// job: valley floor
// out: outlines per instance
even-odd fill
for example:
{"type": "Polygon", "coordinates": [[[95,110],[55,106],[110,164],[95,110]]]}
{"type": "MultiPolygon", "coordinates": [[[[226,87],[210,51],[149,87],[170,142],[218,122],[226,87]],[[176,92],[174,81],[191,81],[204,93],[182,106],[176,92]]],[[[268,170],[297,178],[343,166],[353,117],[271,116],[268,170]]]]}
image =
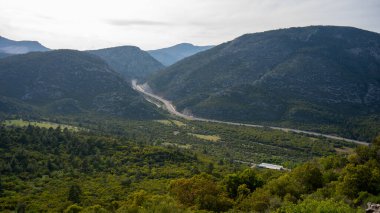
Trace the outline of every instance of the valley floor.
{"type": "Polygon", "coordinates": [[[308,135],[317,136],[323,137],[336,140],[340,140],[368,146],[370,144],[367,142],[340,137],[335,135],[322,134],[322,133],[307,131],[296,129],[279,127],[258,125],[243,123],[223,121],[211,119],[202,118],[185,114],[177,111],[175,107],[171,102],[148,91],[144,89],[144,85],[138,85],[136,80],[133,80],[132,83],[133,89],[141,93],[145,96],[147,96],[156,100],[163,104],[164,108],[170,113],[176,116],[189,120],[201,121],[208,122],[226,124],[230,125],[243,126],[259,128],[268,128],[276,130],[280,130],[286,132],[300,133],[308,135]]]}

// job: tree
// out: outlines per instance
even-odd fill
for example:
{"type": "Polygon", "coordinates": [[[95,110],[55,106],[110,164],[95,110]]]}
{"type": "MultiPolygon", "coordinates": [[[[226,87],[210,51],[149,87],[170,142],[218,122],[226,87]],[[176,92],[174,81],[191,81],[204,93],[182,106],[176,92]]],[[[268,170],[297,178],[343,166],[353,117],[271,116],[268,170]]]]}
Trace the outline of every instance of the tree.
{"type": "Polygon", "coordinates": [[[368,187],[370,183],[371,177],[371,170],[368,166],[364,165],[358,165],[356,166],[352,164],[348,164],[345,168],[342,175],[339,180],[340,180],[338,187],[339,192],[343,194],[348,196],[349,198],[353,198],[357,197],[358,193],[362,191],[368,191],[368,187]]]}
{"type": "Polygon", "coordinates": [[[0,198],[2,196],[3,192],[4,188],[3,190],[2,180],[0,178],[0,198]]]}
{"type": "Polygon", "coordinates": [[[80,198],[82,193],[80,188],[79,185],[75,184],[73,184],[70,188],[68,198],[68,200],[73,202],[74,203],[80,203],[80,198]]]}
{"type": "Polygon", "coordinates": [[[227,192],[230,197],[233,198],[237,197],[238,193],[238,189],[240,185],[245,185],[247,189],[251,192],[253,192],[256,188],[261,186],[263,185],[263,181],[257,176],[254,170],[250,169],[245,169],[245,170],[237,174],[231,174],[226,177],[224,181],[226,189],[227,192]]]}
{"type": "Polygon", "coordinates": [[[213,163],[210,162],[207,167],[207,172],[208,174],[212,174],[213,170],[214,170],[214,166],[213,163]]]}
{"type": "Polygon", "coordinates": [[[204,173],[196,175],[189,179],[184,179],[184,178],[172,181],[170,185],[170,191],[173,196],[179,201],[183,204],[187,206],[195,206],[201,209],[209,210],[218,212],[227,210],[233,206],[233,201],[224,195],[224,194],[210,175],[204,173]]]}
{"type": "Polygon", "coordinates": [[[303,192],[306,193],[311,192],[323,186],[323,176],[320,170],[315,162],[309,162],[297,168],[292,172],[293,177],[297,180],[304,190],[303,192]]]}

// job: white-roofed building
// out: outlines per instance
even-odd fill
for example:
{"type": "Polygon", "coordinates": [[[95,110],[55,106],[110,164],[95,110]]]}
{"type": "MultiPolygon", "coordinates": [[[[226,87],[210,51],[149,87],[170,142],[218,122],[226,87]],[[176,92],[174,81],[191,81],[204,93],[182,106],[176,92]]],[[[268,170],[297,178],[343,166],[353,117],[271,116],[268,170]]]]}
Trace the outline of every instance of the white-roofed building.
{"type": "Polygon", "coordinates": [[[265,163],[260,163],[262,164],[258,164],[257,167],[262,168],[272,169],[277,170],[284,170],[286,169],[282,166],[273,164],[265,163]]]}

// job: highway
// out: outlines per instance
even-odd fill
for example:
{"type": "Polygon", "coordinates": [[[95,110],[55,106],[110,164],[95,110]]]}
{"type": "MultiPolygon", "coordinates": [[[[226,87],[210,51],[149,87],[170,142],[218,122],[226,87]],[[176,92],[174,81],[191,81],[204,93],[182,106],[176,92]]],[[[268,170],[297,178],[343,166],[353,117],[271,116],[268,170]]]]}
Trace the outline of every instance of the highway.
{"type": "Polygon", "coordinates": [[[314,136],[323,137],[336,140],[340,140],[357,144],[362,145],[368,146],[369,144],[368,142],[360,141],[341,137],[332,135],[325,134],[309,131],[300,130],[296,129],[279,127],[267,126],[251,124],[232,122],[216,120],[212,119],[208,119],[197,117],[186,115],[182,113],[177,111],[174,105],[169,101],[150,92],[146,91],[142,85],[138,85],[136,80],[132,80],[132,85],[133,89],[144,95],[154,99],[162,103],[164,107],[169,113],[182,118],[189,120],[201,121],[208,122],[225,124],[239,126],[243,126],[259,128],[268,128],[282,131],[287,132],[300,133],[309,135],[314,136]]]}

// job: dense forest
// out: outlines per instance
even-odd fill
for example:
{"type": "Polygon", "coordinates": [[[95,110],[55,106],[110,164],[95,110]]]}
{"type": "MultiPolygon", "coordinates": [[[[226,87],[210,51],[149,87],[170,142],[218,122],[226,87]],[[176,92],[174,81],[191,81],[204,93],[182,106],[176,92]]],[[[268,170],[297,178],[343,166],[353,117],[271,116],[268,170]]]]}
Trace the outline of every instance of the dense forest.
{"type": "MultiPolygon", "coordinates": [[[[277,171],[253,168],[220,157],[216,154],[209,154],[200,149],[187,149],[182,146],[144,143],[128,134],[118,136],[99,131],[94,132],[90,130],[73,131],[66,128],[42,128],[34,126],[14,127],[2,125],[0,129],[0,210],[4,212],[129,212],[199,212],[215,211],[248,212],[246,211],[263,212],[270,211],[287,212],[360,212],[368,201],[380,203],[380,136],[369,146],[359,146],[352,152],[339,155],[323,153],[321,158],[313,158],[304,163],[298,162],[291,171],[277,171]]],[[[170,125],[151,121],[153,127],[155,123],[163,129],[175,127],[174,122],[170,125]]],[[[216,142],[202,141],[210,145],[216,142]]]]}
{"type": "Polygon", "coordinates": [[[243,35],[233,40],[223,43],[212,48],[189,57],[153,75],[148,82],[153,92],[173,102],[178,111],[185,111],[199,117],[219,120],[289,127],[306,130],[312,130],[329,134],[336,134],[350,138],[370,141],[379,134],[380,90],[380,57],[380,34],[352,27],[328,26],[308,26],[273,30],[243,35]]]}

